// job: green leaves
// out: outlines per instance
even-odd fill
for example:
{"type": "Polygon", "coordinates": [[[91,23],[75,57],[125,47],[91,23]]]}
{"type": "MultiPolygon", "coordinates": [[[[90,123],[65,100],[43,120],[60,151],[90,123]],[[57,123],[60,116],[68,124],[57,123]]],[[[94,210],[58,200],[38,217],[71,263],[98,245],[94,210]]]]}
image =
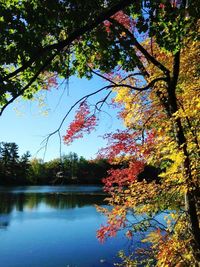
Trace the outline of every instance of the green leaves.
{"type": "Polygon", "coordinates": [[[188,7],[183,7],[182,4],[177,5],[173,4],[169,1],[139,1],[135,2],[110,0],[105,2],[104,0],[92,1],[93,0],[83,1],[79,0],[75,1],[57,0],[44,1],[34,0],[26,0],[0,1],[0,26],[1,30],[0,41],[0,76],[2,81],[7,82],[1,84],[1,98],[6,98],[5,93],[9,91],[9,95],[24,94],[24,88],[29,87],[29,91],[33,94],[42,88],[42,80],[40,79],[43,71],[56,72],[58,76],[66,78],[70,75],[76,74],[80,77],[87,77],[89,80],[92,76],[91,69],[98,69],[101,73],[113,72],[118,69],[127,71],[131,71],[136,68],[141,69],[141,56],[136,52],[133,40],[131,41],[131,35],[139,41],[143,40],[150,35],[166,51],[175,53],[184,46],[185,37],[196,38],[196,29],[191,35],[191,30],[196,28],[198,16],[198,2],[189,3],[188,7]],[[122,28],[115,24],[110,22],[114,19],[128,30],[129,34],[125,33],[122,28]],[[125,9],[120,11],[116,9],[117,3],[125,9]],[[118,11],[117,13],[112,13],[112,9],[118,11]],[[32,85],[32,82],[36,84],[38,89],[32,85]],[[106,18],[104,13],[111,14],[106,18]],[[99,22],[92,26],[95,21],[99,22]]]}

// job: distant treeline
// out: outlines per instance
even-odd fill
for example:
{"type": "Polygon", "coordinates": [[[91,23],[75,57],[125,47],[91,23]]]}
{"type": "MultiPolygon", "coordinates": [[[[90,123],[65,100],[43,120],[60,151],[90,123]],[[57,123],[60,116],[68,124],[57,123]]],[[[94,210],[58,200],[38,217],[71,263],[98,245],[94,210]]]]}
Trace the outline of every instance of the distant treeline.
{"type": "Polygon", "coordinates": [[[44,162],[40,159],[35,158],[30,160],[31,154],[28,152],[19,157],[18,146],[16,143],[12,143],[0,142],[0,185],[6,185],[10,186],[15,185],[44,185],[67,184],[73,184],[77,183],[82,184],[102,184],[101,180],[107,175],[107,171],[112,168],[107,159],[86,160],[84,157],[80,157],[75,153],[70,153],[61,157],[61,158],[54,159],[48,162],[44,162]]]}

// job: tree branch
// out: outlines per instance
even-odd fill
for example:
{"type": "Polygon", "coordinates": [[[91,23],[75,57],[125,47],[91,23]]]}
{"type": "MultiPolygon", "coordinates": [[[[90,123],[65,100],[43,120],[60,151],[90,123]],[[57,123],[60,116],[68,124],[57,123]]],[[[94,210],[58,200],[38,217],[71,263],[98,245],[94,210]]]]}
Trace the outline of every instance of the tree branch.
{"type": "Polygon", "coordinates": [[[107,86],[110,87],[114,88],[119,87],[126,87],[136,91],[140,91],[141,92],[149,89],[154,86],[155,83],[159,81],[163,81],[167,82],[167,79],[164,77],[158,77],[160,78],[156,78],[149,83],[145,86],[140,88],[139,87],[135,87],[127,84],[120,84],[107,86]]]}
{"type": "Polygon", "coordinates": [[[98,109],[96,110],[101,111],[102,106],[103,108],[104,103],[106,103],[106,101],[109,97],[111,95],[112,91],[111,91],[105,96],[106,97],[96,103],[95,105],[95,109],[98,109]],[[101,104],[99,108],[98,105],[100,104],[101,104]]]}
{"type": "Polygon", "coordinates": [[[63,118],[58,128],[47,136],[42,142],[41,144],[44,143],[46,144],[44,145],[45,149],[46,149],[48,142],[51,137],[52,136],[57,133],[59,133],[61,128],[62,128],[62,126],[68,116],[75,107],[80,103],[87,100],[90,97],[97,94],[102,91],[107,89],[111,87],[108,86],[104,86],[106,87],[103,87],[91,93],[84,96],[74,103],[70,108],[66,114],[63,118]]]}
{"type": "Polygon", "coordinates": [[[117,85],[117,83],[116,83],[110,79],[99,73],[93,70],[91,69],[93,68],[90,68],[91,72],[97,76],[98,76],[107,81],[113,84],[117,85]]]}
{"type": "Polygon", "coordinates": [[[4,79],[2,76],[2,81],[6,81],[11,78],[17,75],[18,73],[23,71],[29,67],[35,62],[42,56],[46,53],[53,50],[57,50],[57,52],[59,52],[64,48],[70,44],[79,37],[92,30],[105,20],[112,16],[113,15],[117,12],[132,4],[132,0],[121,0],[120,2],[115,5],[110,8],[110,9],[103,12],[96,18],[86,24],[86,25],[74,30],[66,39],[57,43],[40,48],[36,53],[35,51],[35,56],[26,62],[19,68],[13,72],[4,77],[4,79]]]}
{"type": "Polygon", "coordinates": [[[0,117],[8,105],[15,101],[18,97],[23,95],[24,92],[33,84],[44,69],[48,66],[55,56],[54,54],[53,56],[49,57],[51,58],[47,60],[39,69],[30,80],[24,88],[23,88],[13,97],[3,106],[2,107],[0,111],[0,117]]]}
{"type": "Polygon", "coordinates": [[[164,74],[165,74],[168,79],[170,79],[170,73],[169,69],[168,69],[162,64],[158,61],[157,61],[155,57],[154,57],[150,54],[149,53],[137,40],[131,32],[125,27],[113,18],[109,18],[108,20],[112,23],[120,28],[121,28],[121,30],[127,34],[132,42],[132,43],[146,58],[146,59],[152,63],[161,70],[162,70],[164,74]]]}

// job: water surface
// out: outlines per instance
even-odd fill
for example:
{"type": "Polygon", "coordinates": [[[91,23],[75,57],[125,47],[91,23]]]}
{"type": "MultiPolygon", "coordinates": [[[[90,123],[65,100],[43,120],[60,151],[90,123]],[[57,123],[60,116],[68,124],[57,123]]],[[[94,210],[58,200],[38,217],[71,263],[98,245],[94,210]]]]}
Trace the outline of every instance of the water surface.
{"type": "Polygon", "coordinates": [[[96,212],[94,204],[103,205],[107,205],[104,201],[105,195],[103,195],[101,187],[91,186],[55,186],[51,187],[45,186],[32,186],[30,187],[16,187],[10,188],[0,187],[0,266],[5,267],[84,267],[113,266],[113,262],[117,261],[116,255],[119,250],[127,247],[127,240],[122,232],[115,238],[109,240],[101,245],[96,238],[96,231],[105,221],[105,217],[96,212]]]}

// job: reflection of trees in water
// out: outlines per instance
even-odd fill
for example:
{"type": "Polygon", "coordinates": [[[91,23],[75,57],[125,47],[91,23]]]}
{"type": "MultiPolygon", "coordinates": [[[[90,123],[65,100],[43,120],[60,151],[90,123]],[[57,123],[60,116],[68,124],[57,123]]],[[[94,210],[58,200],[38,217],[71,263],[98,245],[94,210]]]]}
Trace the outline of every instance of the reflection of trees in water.
{"type": "Polygon", "coordinates": [[[95,205],[93,204],[101,205],[105,204],[104,199],[105,199],[105,195],[101,195],[83,194],[76,194],[72,193],[74,194],[52,194],[47,197],[45,195],[45,197],[44,201],[46,205],[52,207],[52,208],[65,209],[69,209],[77,207],[82,207],[86,206],[95,205]]]}
{"type": "Polygon", "coordinates": [[[8,226],[9,226],[11,219],[12,219],[10,215],[11,214],[13,210],[15,210],[23,212],[24,208],[28,206],[30,208],[28,205],[32,205],[32,207],[36,207],[39,204],[40,200],[33,196],[29,196],[32,198],[27,197],[27,195],[22,193],[22,194],[2,193],[0,195],[0,228],[4,229],[5,228],[8,226]],[[35,199],[36,201],[33,200],[35,199]],[[34,206],[33,204],[34,202],[34,206]]]}
{"type": "Polygon", "coordinates": [[[14,209],[18,211],[23,211],[25,207],[31,208],[35,208],[41,201],[37,196],[34,196],[37,194],[30,194],[30,196],[27,196],[27,195],[23,193],[19,194],[5,193],[1,193],[0,196],[0,215],[3,215],[11,213],[14,209]]]}
{"type": "Polygon", "coordinates": [[[61,209],[71,209],[77,207],[81,207],[88,206],[96,204],[101,205],[105,204],[104,199],[106,195],[88,194],[90,193],[83,194],[71,193],[73,194],[57,193],[32,193],[26,194],[22,193],[18,194],[6,193],[0,193],[0,217],[6,214],[10,214],[13,210],[22,211],[26,208],[30,209],[34,209],[38,207],[38,205],[43,203],[52,208],[61,209]]]}
{"type": "Polygon", "coordinates": [[[11,218],[10,214],[15,210],[23,212],[25,208],[30,210],[37,209],[38,205],[42,203],[51,208],[58,209],[70,209],[78,207],[90,206],[95,204],[100,205],[104,205],[105,203],[104,201],[105,195],[89,194],[88,193],[84,194],[70,193],[72,194],[58,193],[27,193],[29,194],[22,193],[18,194],[6,193],[0,193],[0,229],[5,228],[10,224],[11,218]]]}

